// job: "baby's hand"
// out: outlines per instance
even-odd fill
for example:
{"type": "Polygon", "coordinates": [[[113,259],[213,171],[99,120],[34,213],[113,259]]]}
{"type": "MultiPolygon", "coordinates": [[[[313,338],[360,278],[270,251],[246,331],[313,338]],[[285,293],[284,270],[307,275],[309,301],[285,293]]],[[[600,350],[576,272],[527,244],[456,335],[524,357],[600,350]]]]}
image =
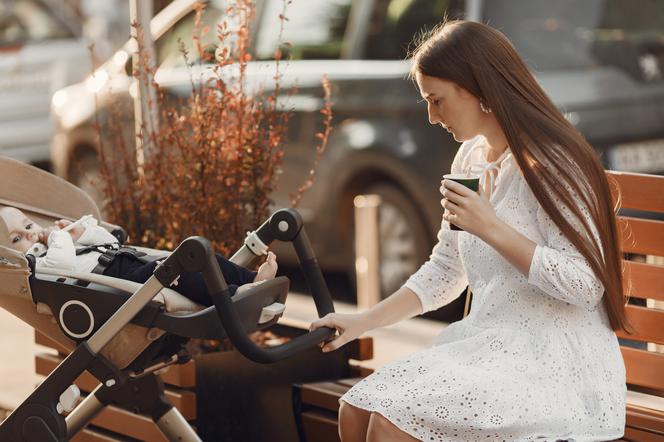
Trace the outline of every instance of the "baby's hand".
{"type": "MultiPolygon", "coordinates": [[[[70,229],[69,232],[71,236],[73,241],[76,242],[81,236],[85,230],[84,226],[78,225],[70,229]]],[[[59,229],[63,229],[72,223],[70,220],[62,219],[55,222],[56,227],[59,229]]]]}
{"type": "Polygon", "coordinates": [[[70,220],[62,219],[55,221],[54,224],[58,229],[61,229],[72,223],[70,220]]]}
{"type": "Polygon", "coordinates": [[[48,238],[51,232],[55,231],[60,229],[56,226],[50,226],[52,227],[47,227],[41,230],[38,235],[38,242],[48,245],[48,238]]]}

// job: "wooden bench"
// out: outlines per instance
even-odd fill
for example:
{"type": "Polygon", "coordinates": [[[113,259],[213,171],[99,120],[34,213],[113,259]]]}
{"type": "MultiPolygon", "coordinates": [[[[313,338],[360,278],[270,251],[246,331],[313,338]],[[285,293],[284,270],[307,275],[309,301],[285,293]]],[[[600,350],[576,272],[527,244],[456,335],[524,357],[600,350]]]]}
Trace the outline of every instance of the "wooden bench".
{"type": "MultiPolygon", "coordinates": [[[[623,441],[644,442],[664,442],[664,305],[655,303],[664,303],[664,227],[664,221],[644,219],[631,216],[619,216],[619,225],[629,278],[624,282],[630,297],[646,300],[657,308],[634,305],[627,305],[627,316],[637,331],[633,336],[619,331],[618,336],[632,341],[648,343],[648,350],[622,345],[621,349],[626,366],[628,387],[626,413],[626,427],[623,441]]],[[[310,441],[330,442],[339,440],[337,431],[338,413],[338,399],[361,378],[296,385],[294,389],[296,416],[301,416],[299,424],[301,442],[310,441]]],[[[664,177],[660,176],[607,171],[609,178],[615,179],[621,194],[621,208],[664,215],[664,177]]]]}
{"type": "MultiPolygon", "coordinates": [[[[635,335],[629,335],[624,332],[617,333],[620,338],[646,344],[641,344],[642,349],[627,345],[620,345],[627,372],[627,418],[624,440],[635,441],[664,441],[664,345],[664,278],[664,221],[638,218],[631,216],[619,216],[619,227],[623,248],[627,258],[624,262],[627,270],[625,288],[630,297],[646,301],[644,307],[631,302],[626,308],[628,318],[635,330],[635,335]]],[[[659,176],[609,171],[608,175],[617,182],[621,195],[621,208],[659,214],[660,220],[664,214],[664,176],[659,176]]]]}

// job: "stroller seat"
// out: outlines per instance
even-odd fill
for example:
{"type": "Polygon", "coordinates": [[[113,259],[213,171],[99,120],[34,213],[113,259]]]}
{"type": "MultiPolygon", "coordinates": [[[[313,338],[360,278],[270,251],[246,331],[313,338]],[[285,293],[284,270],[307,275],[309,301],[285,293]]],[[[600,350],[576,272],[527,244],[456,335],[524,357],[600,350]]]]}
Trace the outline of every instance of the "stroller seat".
{"type": "MultiPolygon", "coordinates": [[[[117,307],[139,288],[141,284],[91,273],[87,274],[70,271],[51,269],[48,274],[36,274],[31,285],[29,279],[30,271],[27,259],[17,252],[0,246],[0,279],[4,288],[0,297],[0,307],[4,309],[57,342],[69,351],[73,351],[78,340],[91,335],[95,329],[94,325],[103,323],[109,317],[108,308],[117,307]],[[72,287],[79,295],[73,299],[69,294],[69,286],[76,285],[82,281],[92,282],[85,288],[72,287]],[[55,321],[53,311],[61,311],[70,321],[55,321]],[[82,303],[79,298],[85,293],[96,298],[91,304],[82,303]],[[110,304],[102,300],[101,297],[111,295],[116,300],[110,304]],[[52,308],[48,301],[52,296],[54,305],[60,304],[60,308],[52,308]],[[55,287],[55,295],[49,294],[48,289],[49,284],[55,287]],[[41,289],[33,297],[32,286],[36,285],[41,289]],[[101,304],[107,305],[102,312],[101,304]],[[63,310],[61,307],[70,302],[63,310]],[[92,320],[86,325],[88,318],[92,320]]],[[[163,335],[166,331],[146,326],[144,320],[141,325],[127,324],[101,351],[102,355],[121,369],[126,367],[154,341],[163,335]]],[[[185,314],[200,311],[204,308],[171,289],[165,288],[153,298],[154,308],[168,314],[185,314]]]]}
{"type": "MultiPolygon", "coordinates": [[[[276,323],[283,312],[289,285],[287,277],[277,277],[230,297],[210,245],[204,238],[195,237],[185,240],[173,253],[142,248],[147,254],[164,258],[152,277],[143,284],[97,274],[54,269],[36,270],[34,258],[0,245],[0,306],[72,352],[32,394],[0,426],[0,440],[33,441],[67,441],[105,406],[112,403],[135,411],[137,402],[146,403],[142,398],[136,398],[137,385],[149,384],[151,390],[163,392],[163,386],[154,372],[172,363],[185,363],[188,359],[184,345],[190,338],[219,339],[228,337],[241,353],[258,362],[273,362],[318,344],[332,335],[330,329],[320,329],[275,348],[261,349],[248,338],[250,332],[266,328],[276,323]],[[168,288],[183,271],[201,271],[215,306],[205,308],[168,288]],[[86,369],[102,383],[78,407],[65,417],[67,409],[62,403],[74,380],[86,369]]],[[[60,218],[76,220],[87,213],[101,219],[99,210],[89,196],[73,185],[40,169],[6,158],[0,158],[0,204],[17,207],[37,222],[47,225],[60,218]]],[[[334,310],[327,289],[296,211],[278,211],[256,231],[249,235],[244,246],[230,259],[243,266],[265,251],[270,242],[277,239],[293,242],[313,291],[320,317],[334,310]]],[[[170,440],[200,440],[182,417],[162,395],[156,394],[141,411],[150,415],[170,440]]],[[[118,227],[101,222],[111,232],[118,231],[118,227]]]]}

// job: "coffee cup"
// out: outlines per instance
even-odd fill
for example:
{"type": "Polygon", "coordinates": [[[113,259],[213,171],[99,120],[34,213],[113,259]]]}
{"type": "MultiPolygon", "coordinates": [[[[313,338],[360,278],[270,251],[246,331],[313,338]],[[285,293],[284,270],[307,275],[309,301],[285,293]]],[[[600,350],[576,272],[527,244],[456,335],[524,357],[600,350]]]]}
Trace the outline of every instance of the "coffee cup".
{"type": "MultiPolygon", "coordinates": [[[[479,185],[479,176],[475,175],[465,174],[447,174],[442,177],[445,179],[457,182],[478,193],[479,185]]],[[[462,231],[463,229],[451,223],[450,224],[451,230],[462,231]]]]}

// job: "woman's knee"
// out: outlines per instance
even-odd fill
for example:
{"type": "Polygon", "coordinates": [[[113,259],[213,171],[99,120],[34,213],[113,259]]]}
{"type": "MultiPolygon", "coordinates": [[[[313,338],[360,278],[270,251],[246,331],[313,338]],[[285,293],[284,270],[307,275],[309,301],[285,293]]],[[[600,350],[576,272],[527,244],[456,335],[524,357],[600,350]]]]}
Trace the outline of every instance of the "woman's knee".
{"type": "Polygon", "coordinates": [[[418,439],[414,438],[401,430],[386,418],[378,413],[371,413],[367,431],[366,441],[369,442],[389,440],[403,442],[417,441],[418,439]]]}
{"type": "Polygon", "coordinates": [[[347,403],[341,400],[339,412],[339,416],[340,422],[344,420],[351,420],[355,421],[364,420],[368,421],[371,413],[370,412],[354,406],[347,403]]]}
{"type": "Polygon", "coordinates": [[[364,441],[366,437],[366,433],[371,413],[367,411],[341,401],[339,412],[339,434],[342,440],[360,440],[364,441]]]}

